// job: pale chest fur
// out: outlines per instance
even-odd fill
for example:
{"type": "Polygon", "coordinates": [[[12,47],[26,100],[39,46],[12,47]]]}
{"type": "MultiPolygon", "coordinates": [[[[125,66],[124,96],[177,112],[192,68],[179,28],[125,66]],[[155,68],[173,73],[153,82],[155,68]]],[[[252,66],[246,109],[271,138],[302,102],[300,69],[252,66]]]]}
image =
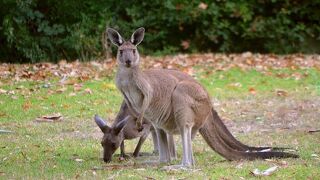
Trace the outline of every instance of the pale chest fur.
{"type": "Polygon", "coordinates": [[[136,84],[132,74],[124,72],[120,73],[122,74],[117,74],[116,79],[116,84],[118,88],[124,96],[125,100],[129,102],[128,105],[129,106],[138,113],[140,113],[140,108],[142,104],[143,99],[143,95],[141,91],[136,84]]]}

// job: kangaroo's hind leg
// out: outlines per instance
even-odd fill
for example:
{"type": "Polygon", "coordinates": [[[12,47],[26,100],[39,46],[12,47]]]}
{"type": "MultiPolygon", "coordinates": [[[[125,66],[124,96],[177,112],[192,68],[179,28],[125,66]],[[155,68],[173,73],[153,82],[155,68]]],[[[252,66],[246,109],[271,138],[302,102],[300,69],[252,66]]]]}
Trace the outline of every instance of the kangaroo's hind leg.
{"type": "Polygon", "coordinates": [[[206,119],[211,107],[210,100],[207,93],[202,89],[201,85],[193,82],[187,81],[183,81],[178,84],[175,89],[172,95],[172,101],[174,117],[175,124],[180,131],[181,137],[182,138],[183,156],[181,165],[175,166],[179,168],[179,166],[183,168],[188,167],[192,167],[195,163],[193,155],[192,144],[192,140],[198,130],[206,119]]]}
{"type": "Polygon", "coordinates": [[[154,154],[158,155],[159,153],[158,141],[156,131],[154,127],[152,126],[150,131],[151,131],[153,143],[153,148],[154,146],[153,150],[153,154],[154,154]]]}
{"type": "Polygon", "coordinates": [[[158,147],[159,151],[160,163],[167,163],[171,161],[170,156],[169,147],[167,139],[167,134],[164,130],[157,128],[156,129],[157,136],[158,142],[158,147]]]}
{"type": "Polygon", "coordinates": [[[182,164],[180,165],[187,167],[192,167],[194,164],[194,160],[192,148],[191,130],[191,127],[185,127],[181,128],[182,145],[183,149],[183,155],[182,164]]]}
{"type": "Polygon", "coordinates": [[[189,102],[188,95],[186,96],[185,97],[182,93],[184,92],[178,92],[173,94],[173,103],[175,104],[179,104],[178,106],[174,106],[174,118],[178,129],[179,129],[181,137],[183,151],[183,155],[182,162],[180,166],[185,167],[191,167],[194,165],[194,161],[192,149],[192,129],[194,125],[195,121],[195,114],[189,102]]]}
{"type": "Polygon", "coordinates": [[[167,134],[168,143],[170,155],[171,160],[173,160],[177,159],[176,149],[175,146],[174,139],[172,134],[167,134]]]}

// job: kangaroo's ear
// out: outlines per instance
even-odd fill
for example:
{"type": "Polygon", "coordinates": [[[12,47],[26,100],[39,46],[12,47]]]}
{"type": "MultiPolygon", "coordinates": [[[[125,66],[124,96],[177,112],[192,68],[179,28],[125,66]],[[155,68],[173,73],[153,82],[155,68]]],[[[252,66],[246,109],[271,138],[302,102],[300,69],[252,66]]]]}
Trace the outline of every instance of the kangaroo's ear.
{"type": "Polygon", "coordinates": [[[96,115],[95,115],[94,119],[96,123],[103,133],[106,133],[110,131],[110,128],[106,123],[100,116],[96,115]]]}
{"type": "Polygon", "coordinates": [[[132,34],[131,39],[131,43],[137,46],[138,45],[141,43],[144,37],[144,35],[145,29],[142,27],[139,28],[132,34]]]}
{"type": "Polygon", "coordinates": [[[107,31],[108,37],[114,45],[118,46],[122,45],[124,41],[120,34],[115,30],[111,28],[107,28],[107,31]]]}
{"type": "Polygon", "coordinates": [[[126,116],[123,120],[116,124],[116,125],[113,130],[114,130],[115,134],[119,134],[120,132],[124,127],[127,123],[130,118],[133,118],[130,116],[126,116]]]}

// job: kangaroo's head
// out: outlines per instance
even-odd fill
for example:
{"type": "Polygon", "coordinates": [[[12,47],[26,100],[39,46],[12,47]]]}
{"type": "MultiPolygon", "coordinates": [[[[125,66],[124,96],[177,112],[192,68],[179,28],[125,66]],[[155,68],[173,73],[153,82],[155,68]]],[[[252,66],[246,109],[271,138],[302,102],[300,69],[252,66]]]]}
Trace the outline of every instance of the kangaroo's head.
{"type": "Polygon", "coordinates": [[[110,162],[114,153],[119,147],[121,143],[124,139],[123,127],[124,127],[127,121],[127,119],[126,118],[120,122],[118,123],[113,127],[109,127],[103,119],[97,115],[95,115],[94,119],[96,123],[101,130],[104,134],[104,135],[102,139],[101,144],[103,148],[103,159],[106,163],[110,162]]]}
{"type": "Polygon", "coordinates": [[[117,31],[111,28],[107,28],[107,32],[108,36],[112,43],[118,47],[117,56],[117,61],[119,66],[122,67],[130,68],[131,67],[135,67],[139,65],[139,54],[137,49],[137,45],[138,45],[143,41],[145,29],[142,27],[140,27],[133,33],[129,41],[125,41],[117,31]]]}

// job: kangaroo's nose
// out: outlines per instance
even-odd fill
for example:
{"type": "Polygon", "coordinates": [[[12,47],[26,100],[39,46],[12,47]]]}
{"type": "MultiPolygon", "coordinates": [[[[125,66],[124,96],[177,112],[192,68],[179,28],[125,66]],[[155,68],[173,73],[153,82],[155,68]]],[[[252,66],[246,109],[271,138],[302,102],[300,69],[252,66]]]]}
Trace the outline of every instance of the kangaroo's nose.
{"type": "Polygon", "coordinates": [[[131,63],[131,60],[126,60],[125,62],[127,67],[130,67],[131,63]]]}

